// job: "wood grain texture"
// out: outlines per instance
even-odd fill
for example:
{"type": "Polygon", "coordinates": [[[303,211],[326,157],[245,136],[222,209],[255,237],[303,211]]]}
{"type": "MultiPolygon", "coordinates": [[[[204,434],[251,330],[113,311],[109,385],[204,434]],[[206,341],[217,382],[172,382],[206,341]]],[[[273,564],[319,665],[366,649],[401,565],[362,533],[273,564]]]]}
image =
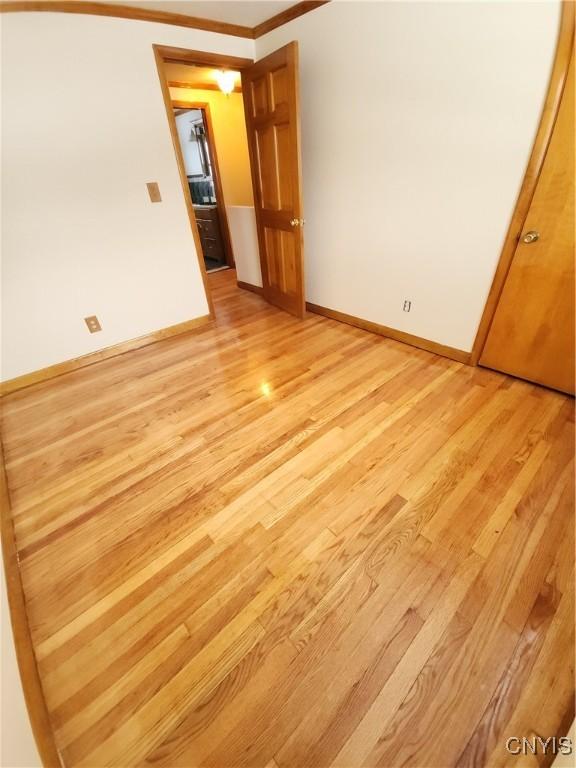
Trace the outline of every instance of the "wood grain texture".
{"type": "Polygon", "coordinates": [[[524,232],[537,232],[540,238],[527,244],[523,237],[518,244],[478,363],[571,394],[575,392],[575,205],[575,142],[576,128],[574,110],[574,60],[573,56],[551,140],[526,220],[524,232]]]}
{"type": "Polygon", "coordinates": [[[183,333],[187,333],[211,322],[212,316],[206,315],[158,330],[146,335],[110,346],[92,353],[44,368],[0,383],[0,396],[7,394],[88,366],[102,361],[183,333]]]}
{"type": "Polygon", "coordinates": [[[303,214],[300,139],[299,82],[299,59],[297,42],[291,42],[256,62],[241,73],[257,232],[264,298],[269,302],[298,317],[303,317],[305,313],[303,214]]]}
{"type": "Polygon", "coordinates": [[[405,332],[335,310],[324,307],[307,301],[306,308],[310,311],[354,326],[410,345],[469,365],[471,353],[445,345],[405,332]]]}
{"type": "Polygon", "coordinates": [[[249,291],[259,295],[263,295],[263,287],[259,286],[243,281],[237,280],[237,286],[242,289],[249,291]]]}
{"type": "MultiPolygon", "coordinates": [[[[167,82],[164,64],[171,50],[154,44],[153,49],[167,119],[178,169],[182,192],[195,247],[197,259],[209,308],[210,317],[214,315],[213,303],[207,280],[207,273],[200,236],[189,187],[187,175],[169,88],[167,82]]],[[[189,50],[189,54],[196,53],[189,50]]]]}
{"type": "Polygon", "coordinates": [[[171,63],[181,63],[202,66],[226,68],[236,70],[241,70],[252,65],[254,63],[252,59],[196,50],[171,46],[155,45],[155,50],[160,54],[163,61],[171,63]]]}
{"type": "Polygon", "coordinates": [[[29,718],[38,752],[45,768],[60,768],[61,762],[38,671],[30,630],[15,539],[12,513],[6,477],[3,444],[0,436],[0,517],[3,564],[9,605],[10,617],[2,616],[3,621],[10,621],[12,630],[21,682],[29,718]]]}
{"type": "Polygon", "coordinates": [[[575,26],[575,4],[573,0],[562,0],[562,12],[555,57],[540,121],[534,144],[502,250],[474,343],[471,358],[471,364],[476,365],[481,355],[499,299],[501,294],[535,193],[555,124],[567,77],[574,44],[575,26]]]}
{"type": "Polygon", "coordinates": [[[215,300],[215,323],[193,334],[177,337],[4,397],[2,414],[12,515],[32,640],[56,741],[66,766],[250,766],[282,768],[337,766],[511,766],[504,744],[508,735],[559,735],[568,724],[573,701],[574,583],[574,404],[571,398],[492,371],[456,362],[318,315],[297,319],[238,287],[232,270],[208,276],[215,300]]]}

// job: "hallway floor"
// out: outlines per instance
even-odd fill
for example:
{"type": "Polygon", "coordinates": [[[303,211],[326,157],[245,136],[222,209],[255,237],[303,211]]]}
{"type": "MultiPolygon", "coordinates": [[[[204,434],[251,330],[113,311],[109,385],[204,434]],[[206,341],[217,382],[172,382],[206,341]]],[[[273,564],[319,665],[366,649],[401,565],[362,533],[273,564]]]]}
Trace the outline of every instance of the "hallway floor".
{"type": "Polygon", "coordinates": [[[218,314],[214,325],[134,351],[5,397],[2,408],[8,479],[31,628],[42,684],[65,766],[256,766],[268,768],[490,766],[537,764],[506,752],[507,737],[564,735],[573,716],[574,570],[573,467],[573,399],[487,370],[469,367],[316,315],[297,320],[236,287],[233,269],[209,275],[218,314]]]}

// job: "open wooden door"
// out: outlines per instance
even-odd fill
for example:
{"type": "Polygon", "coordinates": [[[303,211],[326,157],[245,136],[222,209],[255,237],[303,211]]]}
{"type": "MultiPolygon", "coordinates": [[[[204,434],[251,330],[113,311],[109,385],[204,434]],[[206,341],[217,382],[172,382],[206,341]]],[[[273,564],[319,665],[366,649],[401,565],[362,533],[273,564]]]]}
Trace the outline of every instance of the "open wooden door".
{"type": "Polygon", "coordinates": [[[575,359],[575,316],[574,229],[575,179],[574,56],[572,55],[567,81],[565,85],[556,122],[538,183],[490,329],[480,360],[480,364],[574,395],[575,359]]]}
{"type": "Polygon", "coordinates": [[[253,184],[264,297],[269,302],[299,317],[303,317],[305,312],[302,219],[298,77],[298,48],[296,42],[292,42],[242,71],[242,83],[253,184]]]}

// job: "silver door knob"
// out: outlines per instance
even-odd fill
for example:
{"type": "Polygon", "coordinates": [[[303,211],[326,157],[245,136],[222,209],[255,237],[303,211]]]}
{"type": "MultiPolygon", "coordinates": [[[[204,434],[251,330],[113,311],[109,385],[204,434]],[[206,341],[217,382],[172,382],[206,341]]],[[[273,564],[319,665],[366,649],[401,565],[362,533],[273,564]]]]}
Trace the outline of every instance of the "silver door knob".
{"type": "Polygon", "coordinates": [[[528,244],[535,242],[539,239],[539,232],[535,231],[527,231],[522,237],[522,242],[528,244]]]}

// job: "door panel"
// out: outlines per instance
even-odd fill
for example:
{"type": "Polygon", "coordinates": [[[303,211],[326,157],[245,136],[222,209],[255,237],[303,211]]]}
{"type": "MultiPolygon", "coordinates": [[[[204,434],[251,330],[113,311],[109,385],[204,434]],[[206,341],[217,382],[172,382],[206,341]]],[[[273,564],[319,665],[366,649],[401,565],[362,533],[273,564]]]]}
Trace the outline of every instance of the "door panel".
{"type": "Polygon", "coordinates": [[[267,89],[265,76],[262,76],[253,81],[251,88],[252,96],[252,105],[251,114],[255,117],[266,115],[268,111],[267,98],[267,89]]]}
{"type": "Polygon", "coordinates": [[[271,96],[271,101],[272,109],[277,109],[281,105],[288,105],[288,87],[289,89],[288,78],[286,68],[283,67],[272,72],[270,76],[271,96]]]}
{"type": "Polygon", "coordinates": [[[301,180],[300,164],[298,90],[298,50],[295,41],[266,57],[242,72],[243,89],[248,138],[251,162],[264,297],[271,303],[299,317],[304,317],[305,309],[303,256],[301,180]]]}
{"type": "Polygon", "coordinates": [[[278,191],[278,171],[276,155],[276,144],[275,139],[274,126],[268,126],[263,129],[257,130],[255,133],[257,143],[258,159],[258,168],[260,184],[262,206],[266,209],[271,210],[279,210],[278,191]]]}
{"type": "Polygon", "coordinates": [[[298,274],[294,267],[295,262],[294,253],[294,239],[292,235],[282,230],[264,227],[266,262],[270,294],[274,296],[278,294],[288,297],[297,297],[299,292],[299,283],[298,274]]]}
{"type": "Polygon", "coordinates": [[[574,221],[575,188],[574,175],[574,146],[575,132],[574,109],[574,60],[573,56],[558,115],[537,187],[490,329],[479,364],[573,394],[575,370],[574,221]]]}
{"type": "Polygon", "coordinates": [[[275,126],[276,159],[278,171],[278,209],[291,211],[293,208],[293,203],[294,195],[292,185],[292,176],[290,168],[286,166],[291,154],[290,141],[290,127],[288,123],[275,126]]]}

